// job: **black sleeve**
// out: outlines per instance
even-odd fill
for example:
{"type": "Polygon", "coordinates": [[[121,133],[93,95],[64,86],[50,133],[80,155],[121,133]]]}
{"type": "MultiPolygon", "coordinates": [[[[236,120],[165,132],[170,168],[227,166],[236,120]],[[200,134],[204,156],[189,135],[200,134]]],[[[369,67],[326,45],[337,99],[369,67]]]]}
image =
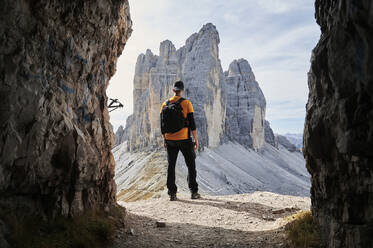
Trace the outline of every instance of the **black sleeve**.
{"type": "Polygon", "coordinates": [[[193,112],[189,113],[188,112],[187,117],[190,129],[193,131],[196,130],[196,126],[194,118],[193,112]]]}
{"type": "Polygon", "coordinates": [[[164,126],[162,124],[162,112],[160,115],[160,123],[161,131],[162,135],[166,133],[164,130],[164,126]]]}

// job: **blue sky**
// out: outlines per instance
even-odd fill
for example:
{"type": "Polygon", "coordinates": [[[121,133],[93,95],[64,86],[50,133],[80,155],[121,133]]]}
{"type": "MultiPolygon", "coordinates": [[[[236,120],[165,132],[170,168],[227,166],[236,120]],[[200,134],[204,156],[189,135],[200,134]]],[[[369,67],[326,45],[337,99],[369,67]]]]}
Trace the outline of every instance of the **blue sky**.
{"type": "Polygon", "coordinates": [[[130,0],[130,9],[133,22],[133,33],[117,63],[117,72],[111,80],[107,92],[109,97],[120,99],[126,105],[124,109],[116,110],[111,113],[111,121],[115,131],[120,124],[125,125],[126,117],[132,113],[132,101],[133,79],[136,60],[138,55],[149,48],[155,53],[159,54],[159,43],[167,39],[171,40],[178,49],[192,33],[198,32],[203,25],[209,22],[213,23],[218,29],[220,37],[219,53],[223,69],[226,70],[231,61],[238,58],[244,58],[248,60],[252,67],[257,80],[265,95],[267,102],[266,119],[270,121],[271,126],[275,133],[299,133],[303,132],[305,113],[305,106],[308,94],[307,75],[310,65],[311,52],[318,40],[320,33],[319,28],[314,19],[314,0],[308,0],[190,0],[186,1],[176,0],[130,0]]]}

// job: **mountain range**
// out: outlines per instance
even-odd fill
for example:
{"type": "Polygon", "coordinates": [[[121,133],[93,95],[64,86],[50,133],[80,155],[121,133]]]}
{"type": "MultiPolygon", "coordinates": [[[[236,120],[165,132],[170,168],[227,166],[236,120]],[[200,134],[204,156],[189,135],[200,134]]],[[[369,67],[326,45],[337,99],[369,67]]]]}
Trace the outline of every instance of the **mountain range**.
{"type": "MultiPolygon", "coordinates": [[[[177,50],[170,40],[161,41],[159,55],[155,55],[149,49],[137,58],[134,80],[133,100],[134,112],[127,119],[125,127],[120,126],[116,133],[116,146],[113,150],[116,166],[116,180],[118,187],[118,199],[133,200],[151,197],[164,193],[167,167],[166,155],[162,145],[163,139],[160,132],[159,112],[162,102],[171,96],[173,83],[177,80],[185,81],[185,97],[192,102],[200,145],[197,158],[198,181],[202,192],[213,194],[247,193],[259,190],[294,195],[308,195],[310,184],[309,175],[306,169],[302,153],[284,136],[274,135],[269,122],[265,120],[266,108],[266,101],[250,65],[246,59],[236,59],[231,62],[227,71],[223,71],[219,57],[219,35],[215,26],[209,22],[197,33],[192,34],[186,41],[185,45],[177,50]]],[[[186,169],[180,156],[177,167],[178,183],[180,190],[186,190],[186,169]]]]}

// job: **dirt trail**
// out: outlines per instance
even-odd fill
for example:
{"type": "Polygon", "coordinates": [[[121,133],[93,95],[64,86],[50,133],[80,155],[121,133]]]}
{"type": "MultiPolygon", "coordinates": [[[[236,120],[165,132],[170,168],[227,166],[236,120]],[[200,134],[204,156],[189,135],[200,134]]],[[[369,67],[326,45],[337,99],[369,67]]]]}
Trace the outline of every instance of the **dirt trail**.
{"type": "Polygon", "coordinates": [[[171,202],[166,198],[162,198],[128,203],[118,202],[127,209],[127,226],[123,233],[119,233],[115,242],[115,248],[134,247],[258,247],[286,247],[285,243],[284,224],[283,217],[293,214],[300,210],[310,209],[310,199],[306,197],[285,196],[266,192],[256,192],[252,194],[247,194],[224,196],[205,196],[199,200],[191,200],[189,195],[179,195],[179,201],[171,202]],[[165,223],[166,227],[157,227],[156,221],[165,223]]]}

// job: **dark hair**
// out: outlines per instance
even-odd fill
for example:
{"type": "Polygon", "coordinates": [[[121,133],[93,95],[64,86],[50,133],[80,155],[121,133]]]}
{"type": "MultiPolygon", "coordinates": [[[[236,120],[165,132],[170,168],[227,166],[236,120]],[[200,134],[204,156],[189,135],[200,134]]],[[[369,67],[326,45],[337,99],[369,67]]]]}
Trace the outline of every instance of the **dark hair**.
{"type": "Polygon", "coordinates": [[[181,81],[177,81],[174,83],[174,87],[173,87],[175,91],[185,90],[184,89],[184,83],[181,81]]]}
{"type": "Polygon", "coordinates": [[[180,94],[181,90],[176,90],[174,89],[175,94],[178,95],[180,94]]]}

